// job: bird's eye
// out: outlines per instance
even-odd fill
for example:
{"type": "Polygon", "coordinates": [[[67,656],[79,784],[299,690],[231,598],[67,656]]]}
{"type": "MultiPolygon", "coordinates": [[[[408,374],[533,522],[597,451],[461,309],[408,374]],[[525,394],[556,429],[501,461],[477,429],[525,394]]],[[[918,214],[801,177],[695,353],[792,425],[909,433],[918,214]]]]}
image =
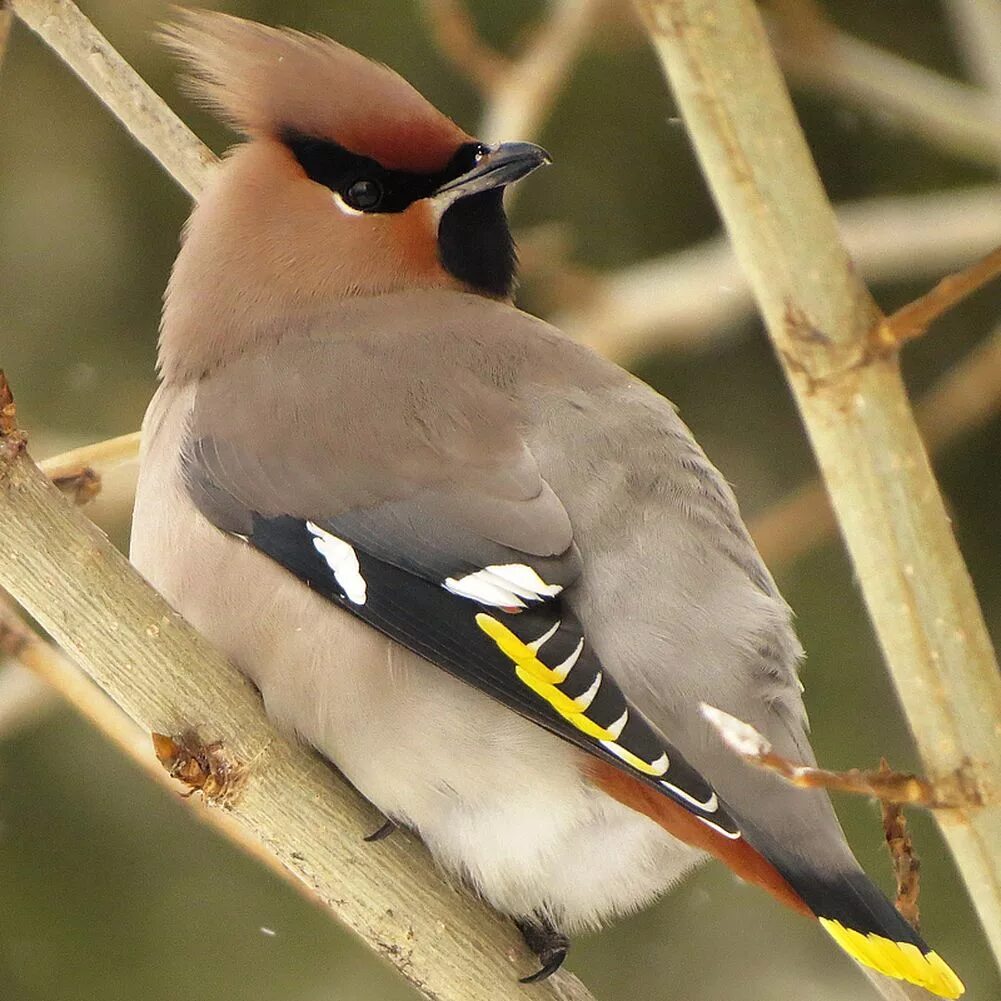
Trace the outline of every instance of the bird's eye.
{"type": "Polygon", "coordinates": [[[345,201],[353,208],[363,211],[369,211],[377,207],[383,198],[383,187],[376,181],[364,179],[353,182],[344,194],[345,201]]]}
{"type": "Polygon", "coordinates": [[[486,145],[481,144],[477,144],[473,152],[473,160],[474,164],[482,160],[490,151],[486,145]]]}

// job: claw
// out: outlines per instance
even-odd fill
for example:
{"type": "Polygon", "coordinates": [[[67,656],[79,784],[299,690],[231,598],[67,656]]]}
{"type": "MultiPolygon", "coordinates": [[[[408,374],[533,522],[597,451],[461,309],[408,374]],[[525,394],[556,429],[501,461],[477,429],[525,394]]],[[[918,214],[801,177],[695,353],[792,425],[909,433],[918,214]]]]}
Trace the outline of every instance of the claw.
{"type": "Polygon", "coordinates": [[[535,973],[519,979],[519,983],[524,984],[533,984],[545,981],[561,967],[569,951],[568,945],[561,948],[554,950],[548,959],[544,961],[542,967],[535,973]]]}
{"type": "Polygon", "coordinates": [[[538,957],[542,965],[538,971],[519,980],[523,984],[532,984],[544,981],[554,974],[562,965],[568,953],[570,944],[567,937],[553,928],[548,922],[544,920],[540,922],[533,921],[515,922],[527,945],[538,957]]]}
{"type": "Polygon", "coordinates": [[[387,819],[384,824],[372,833],[364,837],[363,840],[368,843],[374,843],[383,840],[394,832],[398,828],[393,820],[387,819]]]}

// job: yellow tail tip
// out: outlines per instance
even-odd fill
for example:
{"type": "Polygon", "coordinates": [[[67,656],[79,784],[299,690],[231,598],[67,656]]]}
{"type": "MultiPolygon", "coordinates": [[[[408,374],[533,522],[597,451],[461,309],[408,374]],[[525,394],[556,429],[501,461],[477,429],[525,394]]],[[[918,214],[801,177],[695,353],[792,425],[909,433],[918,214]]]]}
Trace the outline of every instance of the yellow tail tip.
{"type": "Polygon", "coordinates": [[[935,952],[923,953],[914,944],[897,942],[873,933],[865,934],[845,927],[834,919],[819,918],[821,924],[839,946],[857,961],[885,975],[917,985],[943,998],[956,999],[964,993],[964,985],[953,971],[935,952]]]}

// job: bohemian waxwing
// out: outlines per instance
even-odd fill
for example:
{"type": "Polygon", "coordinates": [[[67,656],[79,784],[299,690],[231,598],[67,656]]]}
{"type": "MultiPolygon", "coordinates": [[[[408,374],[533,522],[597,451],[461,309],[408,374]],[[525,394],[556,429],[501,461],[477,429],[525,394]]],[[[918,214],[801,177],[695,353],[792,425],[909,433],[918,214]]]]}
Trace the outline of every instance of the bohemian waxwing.
{"type": "Polygon", "coordinates": [[[953,999],[963,985],[865,875],[851,853],[825,792],[798,790],[734,757],[698,710],[706,702],[753,724],[786,757],[812,764],[797,669],[800,652],[787,607],[747,534],[731,491],[666,400],[626,372],[510,304],[517,263],[501,200],[504,187],[548,161],[545,151],[529,143],[480,144],[436,110],[395,73],[329,40],[199,11],[185,14],[166,37],[193,69],[198,92],[248,139],[228,156],[190,218],[166,296],[158,363],[162,383],[147,412],[131,549],[133,562],[178,610],[255,681],[271,718],[327,756],[387,818],[417,830],[439,863],[517,921],[549,974],[563,960],[568,935],[644,906],[710,854],[825,928],[859,963],[953,999]]]}

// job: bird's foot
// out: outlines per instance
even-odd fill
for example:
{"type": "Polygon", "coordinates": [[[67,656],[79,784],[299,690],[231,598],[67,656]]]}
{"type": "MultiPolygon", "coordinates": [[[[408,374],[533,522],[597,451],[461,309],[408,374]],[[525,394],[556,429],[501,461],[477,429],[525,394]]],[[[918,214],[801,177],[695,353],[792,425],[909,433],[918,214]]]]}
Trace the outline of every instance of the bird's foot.
{"type": "Polygon", "coordinates": [[[520,979],[521,984],[532,984],[541,982],[547,979],[561,967],[568,953],[570,945],[569,939],[563,934],[557,931],[544,919],[529,921],[515,921],[527,945],[538,957],[542,965],[540,969],[535,973],[520,979]]]}
{"type": "Polygon", "coordinates": [[[362,839],[368,843],[374,843],[383,840],[393,833],[397,828],[397,824],[392,820],[387,818],[384,824],[376,830],[362,839]]]}

